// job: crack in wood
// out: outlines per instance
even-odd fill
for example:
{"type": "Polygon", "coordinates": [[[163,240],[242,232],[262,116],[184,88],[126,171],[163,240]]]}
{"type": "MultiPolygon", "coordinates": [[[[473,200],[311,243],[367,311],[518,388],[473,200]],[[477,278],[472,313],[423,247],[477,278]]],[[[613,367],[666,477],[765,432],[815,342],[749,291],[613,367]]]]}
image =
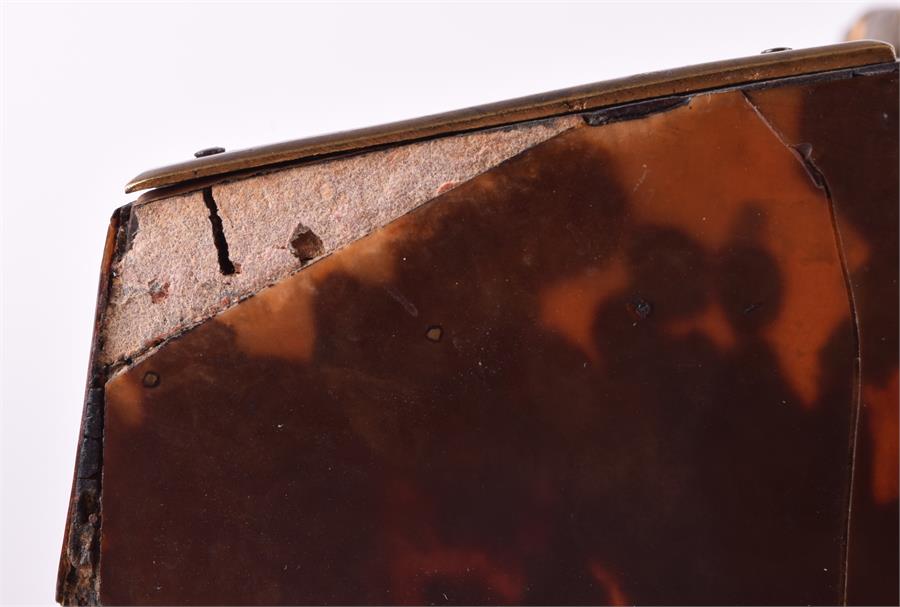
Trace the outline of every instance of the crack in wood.
{"type": "Polygon", "coordinates": [[[204,202],[209,211],[209,218],[212,229],[213,240],[216,248],[220,270],[223,275],[230,275],[236,273],[236,268],[229,256],[228,242],[224,233],[223,223],[218,211],[218,207],[212,193],[212,188],[208,187],[203,189],[202,193],[204,202]]]}

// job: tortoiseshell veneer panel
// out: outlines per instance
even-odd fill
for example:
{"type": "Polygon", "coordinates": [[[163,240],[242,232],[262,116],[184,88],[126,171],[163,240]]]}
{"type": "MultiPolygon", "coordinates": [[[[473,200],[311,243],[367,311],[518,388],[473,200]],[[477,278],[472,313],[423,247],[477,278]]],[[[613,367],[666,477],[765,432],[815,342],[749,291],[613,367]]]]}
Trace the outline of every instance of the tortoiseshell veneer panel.
{"type": "Polygon", "coordinates": [[[471,603],[822,604],[897,601],[897,180],[897,70],[887,68],[852,77],[800,79],[770,86],[700,94],[662,111],[619,121],[592,119],[513,158],[196,327],[107,383],[103,454],[101,600],[113,604],[471,603]]]}

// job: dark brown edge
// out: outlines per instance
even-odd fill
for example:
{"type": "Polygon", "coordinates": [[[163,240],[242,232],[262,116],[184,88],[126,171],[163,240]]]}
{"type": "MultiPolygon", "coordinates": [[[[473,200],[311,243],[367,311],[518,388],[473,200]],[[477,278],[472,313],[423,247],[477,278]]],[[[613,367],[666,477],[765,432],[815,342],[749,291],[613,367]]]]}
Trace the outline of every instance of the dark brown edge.
{"type": "Polygon", "coordinates": [[[82,416],[79,432],[73,476],[58,571],[55,599],[59,604],[99,604],[99,574],[102,496],[102,457],[104,414],[104,388],[108,372],[104,365],[99,364],[99,352],[102,346],[100,333],[103,322],[111,284],[111,269],[116,257],[122,254],[121,244],[128,238],[122,231],[128,227],[131,205],[126,205],[113,212],[107,232],[101,264],[82,416]]]}

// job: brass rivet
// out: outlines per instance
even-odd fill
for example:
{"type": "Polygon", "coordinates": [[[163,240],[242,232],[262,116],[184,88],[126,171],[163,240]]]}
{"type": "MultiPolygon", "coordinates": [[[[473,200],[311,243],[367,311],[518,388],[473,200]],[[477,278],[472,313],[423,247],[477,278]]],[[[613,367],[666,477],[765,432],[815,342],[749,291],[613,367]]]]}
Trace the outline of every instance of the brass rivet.
{"type": "Polygon", "coordinates": [[[428,328],[425,335],[427,339],[433,342],[439,342],[442,337],[443,331],[441,327],[437,325],[433,325],[428,328]]]}
{"type": "Polygon", "coordinates": [[[143,377],[143,385],[149,388],[156,387],[160,381],[160,377],[158,373],[151,371],[147,371],[143,377]]]}

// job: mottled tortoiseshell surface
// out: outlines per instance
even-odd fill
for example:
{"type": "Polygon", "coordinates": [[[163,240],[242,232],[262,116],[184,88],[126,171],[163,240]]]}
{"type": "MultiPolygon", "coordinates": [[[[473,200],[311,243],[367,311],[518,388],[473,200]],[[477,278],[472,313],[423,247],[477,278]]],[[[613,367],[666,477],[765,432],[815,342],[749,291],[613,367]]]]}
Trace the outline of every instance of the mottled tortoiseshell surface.
{"type": "Polygon", "coordinates": [[[195,328],[106,384],[100,598],[110,604],[449,603],[831,604],[897,601],[897,273],[897,71],[883,69],[863,76],[798,80],[771,87],[695,95],[689,102],[635,119],[573,129],[528,150],[195,328]]]}

